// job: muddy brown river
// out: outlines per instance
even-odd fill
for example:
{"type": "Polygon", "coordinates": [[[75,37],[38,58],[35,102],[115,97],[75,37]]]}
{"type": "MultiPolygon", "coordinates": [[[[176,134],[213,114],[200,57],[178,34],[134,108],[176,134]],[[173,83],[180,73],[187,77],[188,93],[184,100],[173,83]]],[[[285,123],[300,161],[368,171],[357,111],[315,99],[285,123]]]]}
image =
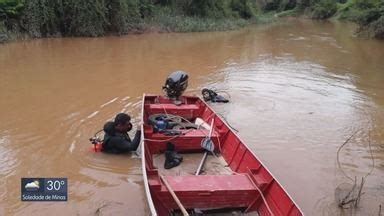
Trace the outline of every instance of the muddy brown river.
{"type": "Polygon", "coordinates": [[[88,139],[118,112],[128,112],[137,123],[139,116],[142,93],[160,93],[166,77],[170,72],[179,69],[187,71],[190,76],[189,94],[199,94],[199,90],[204,87],[214,88],[231,98],[229,104],[212,104],[213,108],[224,116],[230,124],[238,130],[241,137],[286,189],[306,215],[379,215],[380,205],[384,206],[384,41],[357,38],[353,36],[354,25],[344,23],[315,22],[308,20],[287,20],[265,26],[254,26],[237,31],[205,33],[161,34],[132,35],[120,37],[45,39],[0,44],[0,215],[148,215],[141,173],[141,160],[133,154],[111,155],[90,152],[88,139]],[[20,202],[20,181],[21,177],[68,177],[69,198],[67,202],[20,202]],[[339,209],[335,199],[335,191],[338,186],[353,182],[347,177],[359,179],[372,171],[366,179],[358,209],[339,209]],[[355,134],[339,153],[340,168],[337,162],[337,149],[353,134],[355,134]]]}

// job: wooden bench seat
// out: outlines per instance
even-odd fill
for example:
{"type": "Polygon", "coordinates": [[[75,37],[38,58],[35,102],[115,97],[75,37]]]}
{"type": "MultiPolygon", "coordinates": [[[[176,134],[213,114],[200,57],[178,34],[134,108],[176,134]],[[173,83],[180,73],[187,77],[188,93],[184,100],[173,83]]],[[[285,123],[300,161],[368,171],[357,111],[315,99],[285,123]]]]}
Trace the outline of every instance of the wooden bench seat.
{"type": "MultiPolygon", "coordinates": [[[[242,207],[246,208],[258,195],[258,192],[251,180],[247,174],[240,174],[236,175],[222,175],[182,176],[165,176],[166,179],[180,200],[186,208],[213,208],[242,207]]],[[[160,199],[169,207],[176,210],[178,208],[166,187],[162,187],[160,191],[157,192],[160,199]]]]}
{"type": "Polygon", "coordinates": [[[192,175],[188,176],[167,176],[166,178],[169,183],[175,191],[179,192],[192,191],[208,191],[212,192],[219,191],[242,191],[255,190],[254,186],[248,176],[244,174],[239,174],[237,175],[204,175],[196,176],[192,175]]]}
{"type": "Polygon", "coordinates": [[[166,109],[167,114],[169,114],[181,116],[188,119],[192,119],[197,117],[201,110],[200,111],[200,107],[196,104],[184,104],[179,106],[172,104],[147,104],[144,106],[149,106],[149,108],[145,108],[145,110],[148,110],[150,115],[155,114],[161,113],[165,113],[164,109],[165,111],[166,109]]]}

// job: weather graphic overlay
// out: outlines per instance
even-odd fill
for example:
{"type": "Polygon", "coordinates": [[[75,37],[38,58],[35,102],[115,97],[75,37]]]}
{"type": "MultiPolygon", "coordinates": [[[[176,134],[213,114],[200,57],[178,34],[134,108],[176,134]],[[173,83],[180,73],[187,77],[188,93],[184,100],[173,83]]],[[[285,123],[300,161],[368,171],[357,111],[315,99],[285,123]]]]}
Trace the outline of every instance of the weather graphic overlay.
{"type": "Polygon", "coordinates": [[[67,178],[21,178],[21,201],[67,201],[68,199],[67,178]]]}

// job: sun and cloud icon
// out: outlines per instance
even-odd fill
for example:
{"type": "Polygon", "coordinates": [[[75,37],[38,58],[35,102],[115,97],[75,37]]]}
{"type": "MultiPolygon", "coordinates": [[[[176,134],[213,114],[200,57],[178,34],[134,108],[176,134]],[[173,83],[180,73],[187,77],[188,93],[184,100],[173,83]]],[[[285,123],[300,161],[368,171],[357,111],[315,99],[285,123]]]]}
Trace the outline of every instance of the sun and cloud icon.
{"type": "Polygon", "coordinates": [[[25,185],[25,189],[35,189],[35,190],[40,188],[40,182],[37,180],[30,182],[25,185]]]}

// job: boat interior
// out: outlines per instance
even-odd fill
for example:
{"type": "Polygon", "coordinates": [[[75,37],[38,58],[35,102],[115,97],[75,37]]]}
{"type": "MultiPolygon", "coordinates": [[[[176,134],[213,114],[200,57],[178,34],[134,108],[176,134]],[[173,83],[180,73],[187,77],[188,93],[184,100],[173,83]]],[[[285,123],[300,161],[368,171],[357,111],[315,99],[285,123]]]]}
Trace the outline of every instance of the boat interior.
{"type": "Polygon", "coordinates": [[[168,98],[160,96],[145,96],[143,105],[144,135],[143,153],[147,178],[151,195],[157,211],[162,215],[180,212],[179,207],[169,192],[169,188],[164,185],[165,180],[175,193],[184,207],[190,211],[200,210],[206,213],[218,211],[223,214],[222,210],[233,211],[255,215],[268,215],[273,211],[277,215],[296,215],[299,211],[291,199],[262,164],[230,128],[226,122],[219,116],[203,101],[197,97],[184,96],[176,102],[168,98]],[[158,114],[179,116],[182,122],[195,125],[195,127],[183,127],[175,129],[159,131],[149,121],[151,117],[158,114]],[[168,141],[173,144],[178,155],[183,156],[183,161],[177,166],[170,169],[164,169],[165,158],[164,153],[167,149],[168,141]],[[197,175],[196,172],[206,150],[201,146],[204,139],[212,141],[214,150],[208,153],[202,169],[197,175]],[[288,202],[287,205],[280,205],[282,202],[288,202]]]}

